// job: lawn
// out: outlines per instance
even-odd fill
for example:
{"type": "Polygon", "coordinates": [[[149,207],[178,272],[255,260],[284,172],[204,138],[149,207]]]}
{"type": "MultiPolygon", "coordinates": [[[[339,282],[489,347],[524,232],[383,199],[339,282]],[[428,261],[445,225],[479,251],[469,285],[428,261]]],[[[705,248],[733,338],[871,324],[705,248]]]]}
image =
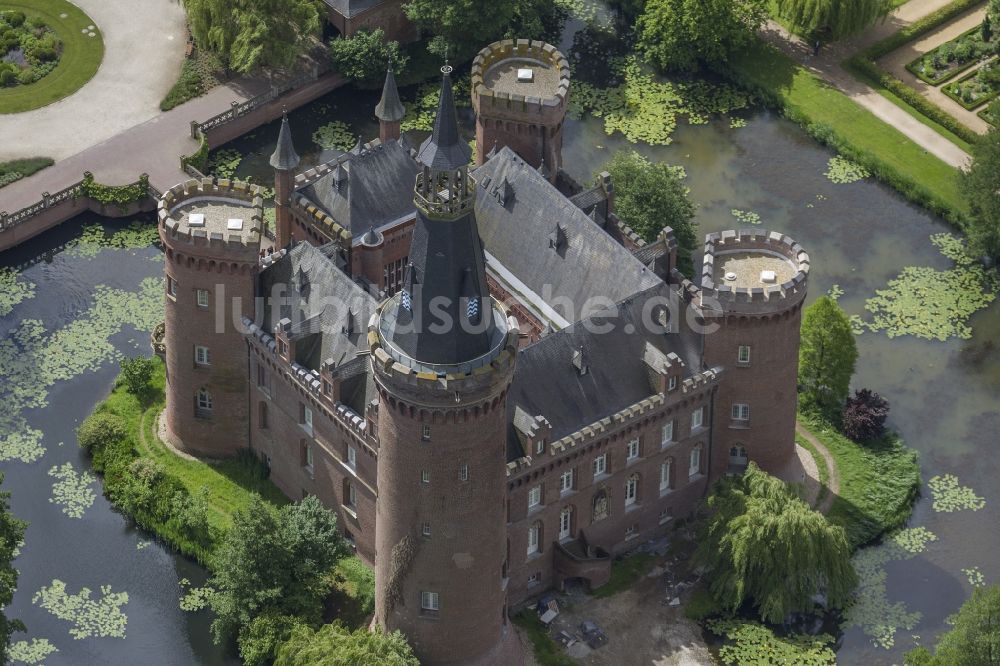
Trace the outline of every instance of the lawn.
{"type": "Polygon", "coordinates": [[[656,558],[652,553],[636,553],[625,556],[613,562],[609,582],[593,591],[593,597],[598,598],[609,597],[631,587],[638,579],[646,574],[654,565],[656,558]]]}
{"type": "Polygon", "coordinates": [[[0,11],[15,10],[24,12],[28,17],[39,16],[55,31],[65,46],[57,67],[49,74],[32,84],[0,89],[0,113],[15,113],[31,110],[50,104],[75,92],[94,76],[102,62],[104,51],[103,39],[99,27],[95,27],[93,38],[82,30],[95,23],[85,13],[65,0],[0,0],[0,11]]]}
{"type": "Polygon", "coordinates": [[[856,548],[872,541],[885,533],[903,526],[911,514],[912,506],[918,495],[921,481],[917,452],[904,446],[895,435],[889,434],[881,441],[862,445],[854,442],[842,434],[831,424],[813,415],[800,413],[799,421],[822,442],[834,457],[840,478],[840,491],[827,515],[830,521],[844,526],[852,547],[856,548]]]}
{"type": "Polygon", "coordinates": [[[165,473],[177,479],[192,494],[198,493],[203,487],[208,489],[209,521],[216,528],[227,530],[231,526],[234,513],[248,505],[254,492],[276,505],[286,504],[289,500],[273,483],[261,477],[258,467],[241,458],[211,464],[198,460],[189,460],[181,458],[166,447],[156,434],[155,422],[164,407],[165,370],[162,362],[157,361],[155,373],[151,383],[153,396],[144,405],[122,385],[117,385],[109,397],[96,409],[110,411],[125,418],[137,452],[142,457],[153,459],[163,467],[165,473]]]}
{"type": "Polygon", "coordinates": [[[960,219],[967,207],[958,189],[958,171],[927,152],[900,132],[882,121],[781,53],[761,43],[749,49],[732,63],[732,70],[739,82],[750,88],[768,102],[782,108],[786,116],[804,127],[811,135],[836,149],[850,159],[866,166],[876,177],[898,189],[907,197],[954,221],[960,219]]]}
{"type": "Polygon", "coordinates": [[[825,459],[813,445],[807,440],[796,433],[795,437],[796,443],[806,449],[810,454],[816,463],[819,477],[820,488],[812,508],[819,507],[829,494],[829,471],[825,459]]]}
{"type": "Polygon", "coordinates": [[[559,646],[550,636],[546,628],[540,621],[536,612],[530,608],[525,608],[513,616],[513,622],[524,630],[532,644],[535,661],[541,666],[576,666],[577,662],[563,652],[559,646]]]}

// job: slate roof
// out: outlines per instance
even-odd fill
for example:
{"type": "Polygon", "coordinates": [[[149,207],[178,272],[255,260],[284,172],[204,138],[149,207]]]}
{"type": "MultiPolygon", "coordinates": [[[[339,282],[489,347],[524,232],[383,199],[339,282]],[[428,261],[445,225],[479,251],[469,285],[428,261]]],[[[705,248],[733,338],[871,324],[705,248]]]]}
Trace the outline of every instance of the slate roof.
{"type": "Polygon", "coordinates": [[[290,128],[287,114],[284,113],[275,150],[271,156],[269,162],[274,169],[290,171],[295,169],[300,164],[300,158],[295,149],[292,140],[290,128]]]}
{"type": "Polygon", "coordinates": [[[305,242],[299,242],[284,256],[261,273],[258,293],[264,300],[263,329],[273,333],[275,324],[282,319],[289,318],[292,322],[290,338],[296,342],[296,362],[312,370],[319,370],[324,360],[332,359],[338,368],[356,358],[358,352],[367,348],[366,341],[368,321],[377,304],[372,296],[348,277],[323,250],[305,242]],[[286,285],[285,298],[276,305],[272,300],[272,290],[275,285],[286,285]]]}
{"type": "Polygon", "coordinates": [[[324,3],[341,15],[349,18],[368,10],[382,3],[385,0],[324,0],[324,3]]]}
{"type": "Polygon", "coordinates": [[[439,101],[431,136],[424,141],[417,154],[417,160],[423,165],[435,171],[455,171],[468,165],[471,160],[471,149],[467,142],[463,139],[459,130],[450,74],[452,68],[445,66],[442,70],[443,74],[439,101]]]}
{"type": "Polygon", "coordinates": [[[581,318],[584,304],[590,299],[601,296],[614,303],[661,283],[660,279],[576,206],[555,189],[545,178],[505,146],[474,173],[477,183],[476,217],[486,251],[493,256],[509,271],[539,296],[545,295],[548,284],[549,303],[567,320],[575,321],[581,318]],[[566,299],[574,305],[571,311],[559,304],[566,299]]]}
{"type": "Polygon", "coordinates": [[[302,194],[324,210],[340,224],[351,231],[355,238],[360,238],[373,227],[378,228],[414,213],[413,190],[419,167],[402,142],[393,140],[343,156],[341,170],[334,169],[302,190],[302,194]],[[347,178],[338,184],[338,171],[347,178]]]}
{"type": "Polygon", "coordinates": [[[375,109],[375,114],[378,119],[389,122],[401,121],[405,115],[405,108],[400,99],[393,71],[391,65],[387,70],[382,95],[375,109]]]}
{"type": "Polygon", "coordinates": [[[525,421],[526,417],[544,416],[552,426],[550,441],[559,439],[654,394],[643,358],[648,343],[663,353],[675,352],[684,362],[686,376],[701,370],[701,337],[684,325],[678,326],[680,332],[668,333],[648,330],[643,324],[643,309],[650,298],[665,298],[678,287],[661,283],[618,304],[609,317],[593,317],[592,323],[613,324],[611,332],[588,331],[587,322],[579,322],[543,338],[520,351],[507,403],[508,421],[508,462],[525,455],[517,435],[515,420],[525,421]],[[573,361],[574,353],[582,348],[587,372],[581,375],[573,361]]]}

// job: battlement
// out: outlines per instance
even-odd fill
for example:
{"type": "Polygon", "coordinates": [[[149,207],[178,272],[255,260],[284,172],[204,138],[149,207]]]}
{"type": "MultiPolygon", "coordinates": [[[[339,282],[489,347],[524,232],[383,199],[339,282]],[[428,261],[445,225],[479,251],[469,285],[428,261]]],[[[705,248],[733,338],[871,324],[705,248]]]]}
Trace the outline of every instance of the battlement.
{"type": "Polygon", "coordinates": [[[321,229],[332,239],[339,240],[343,243],[348,245],[352,242],[353,235],[350,230],[345,228],[304,196],[300,195],[293,198],[293,202],[292,208],[313,221],[321,229]]]}
{"type": "Polygon", "coordinates": [[[570,69],[566,57],[553,46],[542,41],[522,39],[507,39],[493,43],[482,49],[473,61],[471,79],[472,102],[477,114],[512,116],[540,116],[532,121],[542,124],[559,124],[563,119],[568,101],[570,82],[570,69]],[[524,70],[530,71],[530,78],[519,76],[524,70]]]}
{"type": "Polygon", "coordinates": [[[805,297],[810,263],[808,255],[802,247],[787,235],[755,229],[742,229],[710,234],[706,237],[704,260],[702,268],[700,297],[702,307],[709,310],[721,310],[728,314],[772,314],[799,304],[805,297]]]}
{"type": "Polygon", "coordinates": [[[242,260],[252,256],[256,261],[264,226],[262,188],[244,182],[205,177],[201,179],[192,179],[179,184],[164,192],[158,203],[157,215],[161,238],[169,248],[182,243],[190,247],[201,248],[215,252],[236,253],[242,260]]]}

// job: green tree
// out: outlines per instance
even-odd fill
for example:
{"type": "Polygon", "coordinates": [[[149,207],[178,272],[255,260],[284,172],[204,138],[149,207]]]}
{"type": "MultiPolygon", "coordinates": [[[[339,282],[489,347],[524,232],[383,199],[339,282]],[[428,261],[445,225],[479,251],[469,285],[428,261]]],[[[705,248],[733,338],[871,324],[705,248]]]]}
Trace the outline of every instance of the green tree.
{"type": "MultiPolygon", "coordinates": [[[[16,619],[8,619],[3,610],[9,606],[13,599],[19,572],[11,565],[22,542],[27,524],[11,515],[9,504],[10,492],[0,492],[0,664],[8,663],[8,653],[12,634],[17,631],[26,631],[23,623],[16,619]]],[[[0,486],[3,482],[3,473],[0,473],[0,486]]]]}
{"type": "Polygon", "coordinates": [[[674,231],[678,244],[678,268],[687,275],[691,275],[692,255],[697,248],[697,225],[694,220],[695,208],[689,197],[689,190],[684,183],[685,173],[682,167],[671,166],[663,163],[652,163],[635,151],[620,151],[614,155],[607,168],[612,177],[615,190],[615,211],[619,218],[648,242],[653,241],[665,226],[670,226],[674,231]]]}
{"type": "Polygon", "coordinates": [[[839,410],[849,394],[850,381],[854,373],[858,353],[855,337],[848,317],[834,300],[826,296],[822,296],[805,310],[801,328],[801,338],[799,354],[799,380],[805,404],[829,410],[839,410]]]}
{"type": "Polygon", "coordinates": [[[277,614],[269,612],[258,616],[250,623],[246,629],[240,632],[238,643],[239,650],[244,666],[264,666],[272,662],[281,646],[289,639],[292,632],[296,627],[303,626],[301,621],[294,616],[277,614]]]}
{"type": "Polygon", "coordinates": [[[397,75],[404,73],[409,58],[405,55],[396,41],[386,41],[384,31],[380,28],[373,30],[361,30],[351,37],[332,40],[329,46],[331,60],[335,70],[352,80],[366,86],[381,85],[384,80],[388,62],[391,60],[394,71],[397,75]]]}
{"type": "Polygon", "coordinates": [[[319,34],[321,23],[315,0],[183,0],[192,34],[199,47],[218,54],[226,67],[233,71],[247,73],[265,66],[289,67],[305,51],[319,34]]]}
{"type": "Polygon", "coordinates": [[[993,585],[987,588],[978,588],[949,621],[953,628],[942,635],[933,654],[925,648],[921,647],[906,653],[905,660],[906,666],[1000,666],[1000,585],[993,585]]]}
{"type": "Polygon", "coordinates": [[[970,211],[965,228],[969,241],[970,250],[977,253],[994,257],[1000,256],[1000,129],[991,128],[988,133],[972,145],[972,164],[968,170],[961,172],[960,185],[970,211]]]}
{"type": "Polygon", "coordinates": [[[138,396],[142,396],[148,388],[150,381],[152,378],[156,363],[153,359],[142,357],[135,357],[121,360],[120,365],[121,368],[120,379],[125,386],[129,393],[138,396]]]}
{"type": "Polygon", "coordinates": [[[559,10],[551,0],[505,0],[497,2],[484,2],[480,0],[409,0],[403,7],[407,17],[428,33],[435,36],[433,52],[443,55],[443,46],[447,46],[450,56],[457,61],[470,57],[490,42],[504,37],[539,38],[550,32],[559,19],[559,10]]]}
{"type": "Polygon", "coordinates": [[[414,656],[410,647],[400,632],[385,634],[380,631],[370,632],[365,629],[351,631],[335,623],[323,626],[317,632],[304,626],[294,629],[288,642],[279,649],[274,666],[419,666],[419,662],[414,656]]]}
{"type": "Polygon", "coordinates": [[[645,10],[637,24],[639,47],[653,63],[663,70],[694,71],[701,62],[711,66],[725,64],[731,55],[752,43],[767,17],[768,0],[648,0],[645,10]]]}
{"type": "Polygon", "coordinates": [[[348,551],[337,528],[335,515],[323,507],[314,496],[277,510],[256,495],[249,505],[235,514],[232,527],[218,549],[211,586],[217,591],[209,601],[216,615],[212,628],[217,641],[236,636],[258,616],[266,612],[299,617],[308,622],[318,621],[322,613],[322,600],[330,588],[325,576],[348,551]]]}
{"type": "Polygon", "coordinates": [[[984,18],[981,24],[980,29],[982,40],[985,42],[990,42],[993,34],[991,20],[988,13],[984,18]]]}
{"type": "Polygon", "coordinates": [[[835,41],[860,32],[888,13],[893,7],[893,0],[777,0],[777,7],[779,15],[788,20],[797,31],[814,39],[822,39],[828,41],[835,41]]]}
{"type": "Polygon", "coordinates": [[[709,592],[726,611],[735,612],[746,602],[751,602],[764,622],[780,623],[791,613],[813,610],[812,596],[824,592],[828,607],[839,608],[848,602],[857,580],[850,558],[851,552],[844,529],[828,522],[823,515],[813,510],[782,481],[761,471],[753,462],[742,476],[721,481],[707,502],[711,512],[695,558],[708,568],[709,592]]]}

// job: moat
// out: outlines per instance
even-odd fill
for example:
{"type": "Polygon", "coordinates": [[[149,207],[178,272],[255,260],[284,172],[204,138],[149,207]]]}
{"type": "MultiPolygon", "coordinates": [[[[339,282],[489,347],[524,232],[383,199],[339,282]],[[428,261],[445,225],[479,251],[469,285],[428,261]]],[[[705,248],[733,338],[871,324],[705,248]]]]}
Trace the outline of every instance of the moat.
{"type": "MultiPolygon", "coordinates": [[[[59,361],[72,370],[49,384],[47,405],[22,412],[27,425],[43,432],[44,456],[30,463],[6,461],[2,465],[15,514],[31,523],[17,565],[21,575],[11,614],[28,624],[27,638],[48,638],[60,649],[44,661],[51,666],[94,663],[207,664],[239,663],[211,642],[207,612],[186,613],[179,608],[182,578],[199,585],[206,572],[135,530],[100,495],[80,519],[69,518],[50,502],[52,480],[46,471],[67,461],[84,470],[89,464],[75,444],[74,428],[109,390],[118,366],[98,355],[95,365],[59,361]],[[126,637],[71,639],[65,623],[31,602],[36,592],[56,579],[64,581],[71,595],[88,586],[97,598],[102,585],[128,594],[126,637]]],[[[740,226],[733,209],[759,214],[763,227],[789,233],[807,249],[812,257],[810,301],[838,284],[844,292],[839,301],[849,314],[864,315],[864,302],[908,265],[946,270],[951,264],[930,241],[930,235],[954,231],[946,223],[903,201],[895,192],[870,180],[838,185],[824,177],[831,154],[793,125],[765,110],[746,115],[748,125],[734,129],[727,118],[694,128],[682,122],[670,147],[631,145],[619,134],[609,137],[596,117],[566,122],[564,162],[570,175],[586,184],[616,150],[635,148],[653,160],[685,166],[702,233],[740,226]]],[[[950,472],[987,499],[984,510],[943,514],[933,511],[926,486],[909,525],[926,527],[939,537],[923,555],[887,564],[886,595],[923,617],[912,631],[899,630],[893,650],[877,647],[856,627],[839,636],[838,657],[843,664],[896,664],[918,635],[925,646],[946,627],[944,621],[971,592],[962,568],[978,567],[988,583],[1000,580],[998,509],[1000,464],[993,453],[1000,416],[995,398],[1000,387],[1000,352],[993,347],[1000,334],[1000,305],[995,304],[972,318],[972,339],[941,342],[867,332],[857,338],[861,356],[854,386],[875,389],[892,402],[891,424],[920,455],[923,479],[950,472]]],[[[81,233],[82,225],[102,220],[82,217],[0,257],[0,265],[14,267],[29,261],[18,281],[36,284],[34,295],[16,304],[0,323],[8,331],[28,319],[44,320],[48,334],[85,319],[96,319],[94,285],[136,294],[143,279],[162,276],[162,254],[157,248],[106,248],[89,252],[58,249],[81,233]]],[[[375,135],[375,123],[367,119],[377,95],[343,89],[291,115],[304,169],[336,154],[316,148],[309,137],[320,125],[339,118],[367,137],[375,135]]],[[[236,175],[266,182],[271,176],[266,164],[278,133],[275,123],[229,145],[245,156],[236,175]]],[[[124,355],[149,354],[148,332],[127,327],[111,330],[108,342],[124,355]]],[[[5,392],[35,391],[37,386],[7,386],[5,392]]],[[[79,334],[75,342],[90,346],[100,340],[79,334]]],[[[63,354],[87,356],[70,342],[63,354]]],[[[129,219],[108,229],[123,229],[129,219]]]]}

